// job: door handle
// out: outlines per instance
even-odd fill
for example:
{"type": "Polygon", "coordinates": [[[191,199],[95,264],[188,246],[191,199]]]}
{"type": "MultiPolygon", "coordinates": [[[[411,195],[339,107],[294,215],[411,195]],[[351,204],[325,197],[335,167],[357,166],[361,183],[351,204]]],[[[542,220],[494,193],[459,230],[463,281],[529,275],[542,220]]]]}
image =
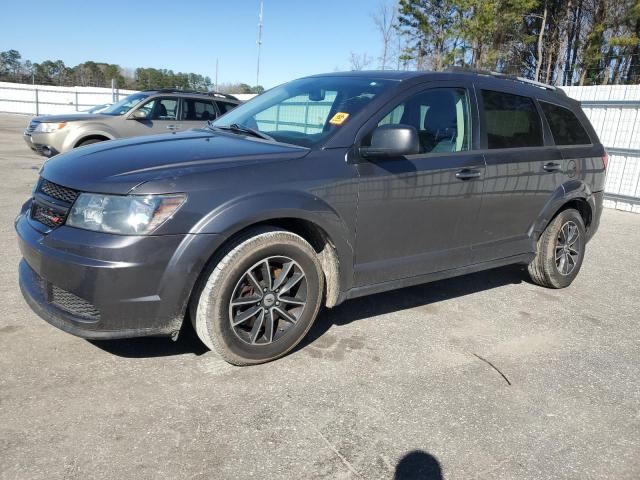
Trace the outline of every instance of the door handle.
{"type": "Polygon", "coordinates": [[[169,130],[170,130],[174,131],[179,129],[179,126],[174,124],[170,125],[169,124],[166,128],[169,130]]]}
{"type": "Polygon", "coordinates": [[[475,178],[479,178],[481,176],[481,172],[479,170],[469,169],[462,169],[455,174],[456,178],[460,179],[461,180],[467,180],[475,178]]]}
{"type": "Polygon", "coordinates": [[[547,163],[543,166],[544,170],[548,172],[556,172],[561,170],[561,165],[557,163],[551,162],[547,163]]]}

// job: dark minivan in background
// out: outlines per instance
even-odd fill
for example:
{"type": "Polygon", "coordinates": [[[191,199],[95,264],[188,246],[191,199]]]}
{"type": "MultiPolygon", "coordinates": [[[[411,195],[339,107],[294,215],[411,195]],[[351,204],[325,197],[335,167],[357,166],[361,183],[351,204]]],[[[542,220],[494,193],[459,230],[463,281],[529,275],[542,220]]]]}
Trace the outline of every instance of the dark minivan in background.
{"type": "Polygon", "coordinates": [[[15,223],[21,248],[20,285],[27,303],[44,319],[67,332],[93,339],[154,335],[176,336],[189,317],[202,341],[229,362],[240,365],[260,363],[285,355],[305,336],[322,306],[331,307],[351,298],[514,263],[527,264],[533,282],[552,289],[568,286],[579,272],[587,243],[597,230],[601,214],[607,155],[578,103],[550,86],[478,72],[382,72],[337,73],[303,78],[275,88],[238,107],[200,130],[107,142],[57,156],[44,164],[32,198],[25,203],[15,223]]]}

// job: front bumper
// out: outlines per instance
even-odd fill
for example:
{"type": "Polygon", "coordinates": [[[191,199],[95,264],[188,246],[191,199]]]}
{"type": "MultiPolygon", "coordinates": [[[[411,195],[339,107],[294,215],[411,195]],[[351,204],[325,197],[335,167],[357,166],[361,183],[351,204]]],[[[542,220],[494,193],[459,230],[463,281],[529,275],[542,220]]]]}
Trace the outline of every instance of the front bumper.
{"type": "Polygon", "coordinates": [[[206,235],[120,236],[87,231],[63,226],[47,233],[35,228],[35,220],[28,218],[28,208],[16,219],[16,229],[23,258],[19,268],[20,287],[25,299],[34,312],[51,324],[65,331],[85,338],[98,339],[156,335],[172,335],[181,328],[190,294],[202,268],[221,242],[220,235],[206,235]]]}
{"type": "Polygon", "coordinates": [[[44,156],[49,158],[60,153],[59,147],[53,145],[51,139],[47,138],[47,134],[30,134],[25,132],[23,135],[23,139],[29,148],[38,155],[44,156]]]}

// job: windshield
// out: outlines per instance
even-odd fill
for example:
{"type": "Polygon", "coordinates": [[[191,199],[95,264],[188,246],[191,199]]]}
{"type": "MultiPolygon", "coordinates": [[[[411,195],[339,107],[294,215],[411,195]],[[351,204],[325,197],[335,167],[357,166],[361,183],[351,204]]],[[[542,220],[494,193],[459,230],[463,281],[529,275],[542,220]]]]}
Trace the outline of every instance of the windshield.
{"type": "Polygon", "coordinates": [[[373,99],[388,88],[394,81],[359,77],[344,77],[337,76],[299,79],[272,89],[237,107],[210,124],[214,127],[228,127],[236,125],[250,128],[268,135],[277,141],[307,147],[313,147],[322,143],[342,126],[346,124],[373,99]]]}
{"type": "Polygon", "coordinates": [[[104,110],[100,112],[102,114],[118,116],[116,115],[122,115],[129,111],[130,109],[141,101],[147,98],[150,95],[146,93],[136,93],[126,97],[118,102],[113,104],[104,110]]]}

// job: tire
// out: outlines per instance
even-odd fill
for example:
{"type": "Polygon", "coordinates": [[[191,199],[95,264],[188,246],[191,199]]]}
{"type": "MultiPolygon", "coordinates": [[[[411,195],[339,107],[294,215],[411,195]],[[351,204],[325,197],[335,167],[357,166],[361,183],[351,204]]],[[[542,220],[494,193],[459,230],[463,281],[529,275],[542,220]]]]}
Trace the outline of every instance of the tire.
{"type": "Polygon", "coordinates": [[[533,282],[544,287],[557,289],[566,287],[571,284],[578,274],[584,258],[586,242],[586,233],[583,220],[579,212],[574,209],[568,209],[559,213],[548,225],[537,242],[537,255],[527,268],[533,282]],[[577,238],[572,236],[577,233],[577,238]]]}
{"type": "Polygon", "coordinates": [[[226,361],[235,365],[249,365],[267,362],[285,355],[299,343],[311,327],[319,311],[324,285],[324,276],[315,251],[308,242],[301,237],[288,231],[269,227],[252,229],[221,252],[204,273],[192,305],[191,318],[198,336],[205,345],[216,352],[226,361]],[[240,320],[254,311],[245,321],[240,320]]]}
{"type": "Polygon", "coordinates": [[[85,140],[80,143],[76,146],[76,148],[85,146],[97,143],[104,141],[105,140],[94,138],[90,138],[92,139],[85,140]]]}

